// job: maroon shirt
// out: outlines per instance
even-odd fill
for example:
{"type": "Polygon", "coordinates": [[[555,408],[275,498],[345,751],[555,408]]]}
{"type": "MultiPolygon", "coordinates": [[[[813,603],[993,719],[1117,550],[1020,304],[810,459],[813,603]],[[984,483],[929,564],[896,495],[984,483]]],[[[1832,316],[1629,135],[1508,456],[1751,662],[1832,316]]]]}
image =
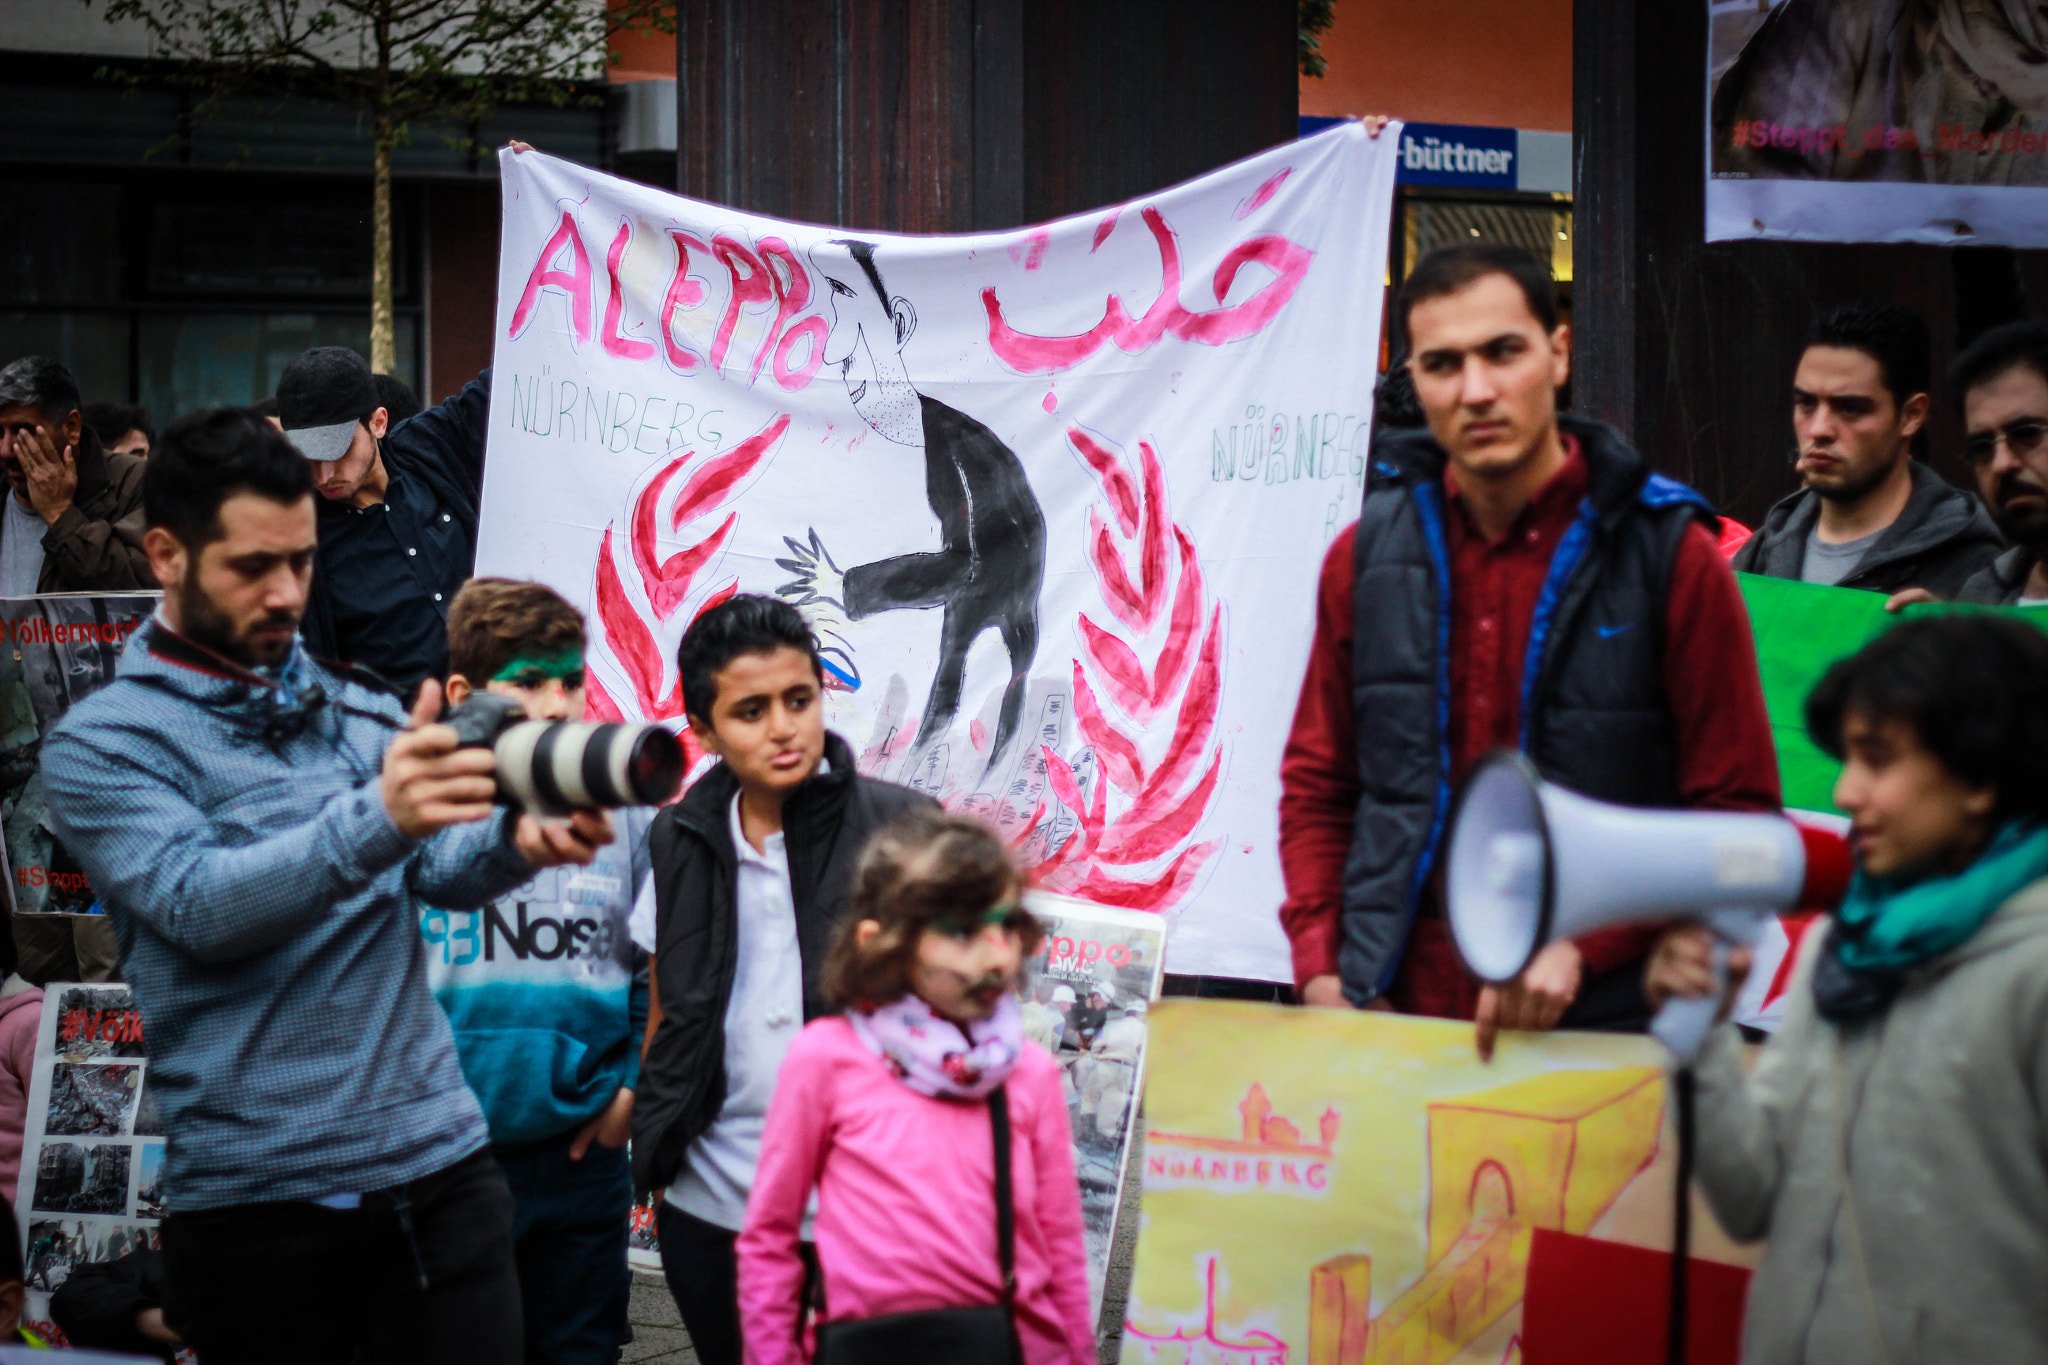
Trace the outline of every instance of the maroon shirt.
{"type": "MultiPolygon", "coordinates": [[[[1347,528],[1329,548],[1322,568],[1310,661],[1281,767],[1280,854],[1287,895],[1279,914],[1291,943],[1296,984],[1337,971],[1343,873],[1361,793],[1352,687],[1354,532],[1347,528]]],[[[1684,805],[1701,809],[1776,810],[1781,804],[1777,765],[1746,608],[1713,534],[1697,523],[1685,533],[1674,560],[1667,601],[1663,675],[1678,742],[1678,792],[1684,805]]],[[[1521,673],[1537,600],[1554,553],[1588,488],[1589,471],[1575,441],[1566,436],[1567,461],[1496,542],[1482,540],[1448,471],[1446,531],[1452,578],[1450,750],[1454,784],[1491,749],[1519,745],[1521,673]]],[[[1480,984],[1463,966],[1443,913],[1439,878],[1431,878],[1388,998],[1395,1007],[1410,1013],[1468,1019],[1475,1014],[1480,984]]],[[[1578,938],[1587,977],[1642,956],[1657,930],[1627,926],[1578,938]]]]}

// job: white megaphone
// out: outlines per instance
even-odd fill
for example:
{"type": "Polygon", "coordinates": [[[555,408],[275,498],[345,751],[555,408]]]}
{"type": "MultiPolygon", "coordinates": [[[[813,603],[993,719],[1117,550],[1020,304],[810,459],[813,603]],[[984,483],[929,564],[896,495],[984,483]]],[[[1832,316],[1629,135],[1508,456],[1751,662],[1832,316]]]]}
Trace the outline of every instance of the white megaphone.
{"type": "MultiPolygon", "coordinates": [[[[1452,813],[1446,860],[1446,911],[1460,952],[1473,973],[1492,984],[1509,982],[1547,942],[1622,923],[1698,920],[1715,932],[1715,980],[1724,981],[1728,947],[1753,944],[1763,918],[1805,906],[1831,907],[1839,902],[1852,872],[1848,844],[1837,834],[1796,823],[1782,815],[1637,808],[1598,802],[1545,781],[1520,754],[1504,750],[1484,758],[1463,783],[1452,813]]],[[[1659,1013],[1650,1030],[1683,1062],[1694,1059],[1721,1006],[1719,990],[1709,997],[1672,999],[1659,1013]]]]}

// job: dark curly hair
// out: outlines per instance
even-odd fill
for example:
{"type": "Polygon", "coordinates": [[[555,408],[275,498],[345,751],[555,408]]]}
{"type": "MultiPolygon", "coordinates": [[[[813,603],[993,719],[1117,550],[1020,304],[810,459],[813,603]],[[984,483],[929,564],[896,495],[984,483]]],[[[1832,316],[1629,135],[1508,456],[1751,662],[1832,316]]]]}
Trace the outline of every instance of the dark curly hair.
{"type": "Polygon", "coordinates": [[[1955,359],[1950,370],[1950,384],[1958,406],[1965,400],[1971,388],[2001,376],[2013,368],[2023,366],[2031,369],[2043,379],[2048,381],[2048,320],[2028,319],[1996,327],[1979,336],[1955,359]]]}
{"type": "Polygon", "coordinates": [[[1830,668],[1806,700],[1804,717],[1814,743],[1835,758],[1844,757],[1844,723],[1851,713],[1873,723],[1897,722],[1906,725],[1949,772],[1968,784],[1997,789],[1996,819],[2048,819],[2048,632],[1998,612],[1964,611],[1900,623],[1830,668]]]}

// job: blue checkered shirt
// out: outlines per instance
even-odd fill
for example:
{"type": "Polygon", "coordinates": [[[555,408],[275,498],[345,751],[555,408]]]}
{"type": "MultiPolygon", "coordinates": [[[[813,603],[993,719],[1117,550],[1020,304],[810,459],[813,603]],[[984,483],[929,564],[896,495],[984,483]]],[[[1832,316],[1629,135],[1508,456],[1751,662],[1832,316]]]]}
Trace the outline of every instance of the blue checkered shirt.
{"type": "Polygon", "coordinates": [[[115,680],[71,709],[43,745],[42,766],[52,826],[107,908],[119,939],[124,974],[143,1013],[149,1080],[167,1135],[165,1183],[173,1212],[264,1201],[310,1199],[390,1188],[447,1167],[486,1144],[486,1123],[461,1074],[447,1021],[427,990],[418,905],[477,908],[532,877],[501,816],[412,842],[393,825],[380,796],[381,755],[406,718],[394,698],[312,662],[283,689],[203,653],[154,620],[128,642],[115,680]]]}

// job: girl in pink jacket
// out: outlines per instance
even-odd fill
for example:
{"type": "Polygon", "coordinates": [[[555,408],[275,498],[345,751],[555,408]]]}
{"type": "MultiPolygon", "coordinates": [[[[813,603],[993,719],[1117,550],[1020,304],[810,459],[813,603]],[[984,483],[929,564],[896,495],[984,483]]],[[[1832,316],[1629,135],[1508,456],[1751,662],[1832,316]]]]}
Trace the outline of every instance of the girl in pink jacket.
{"type": "Polygon", "coordinates": [[[1041,940],[1041,928],[1019,902],[1021,875],[999,838],[974,819],[915,809],[874,837],[856,868],[848,913],[823,971],[824,993],[846,1012],[811,1022],[787,1054],[767,1116],[761,1160],[738,1244],[740,1306],[747,1365],[795,1365],[807,1359],[806,1309],[816,1309],[819,1365],[916,1350],[926,1360],[935,1341],[980,1341],[980,1347],[945,1348],[955,1361],[1015,1360],[1009,1339],[992,1352],[986,1344],[1006,1313],[1026,1365],[1092,1365],[1096,1357],[1079,1199],[1066,1106],[1056,1062],[1023,1035],[1013,987],[1021,964],[1041,940]],[[1005,1292],[994,1121],[1007,1108],[1013,1289],[1005,1292]],[[822,1288],[809,1304],[799,1238],[814,1189],[816,1250],[822,1288]]]}

